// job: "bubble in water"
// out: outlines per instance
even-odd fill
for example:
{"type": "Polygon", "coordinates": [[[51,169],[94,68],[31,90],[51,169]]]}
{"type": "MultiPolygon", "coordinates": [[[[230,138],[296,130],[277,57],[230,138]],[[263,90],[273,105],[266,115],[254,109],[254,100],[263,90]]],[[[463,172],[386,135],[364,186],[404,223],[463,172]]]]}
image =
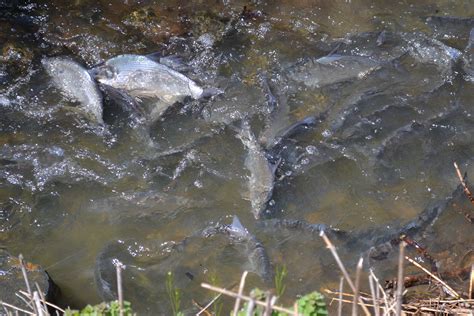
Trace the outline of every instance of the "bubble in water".
{"type": "Polygon", "coordinates": [[[50,154],[55,155],[59,157],[64,155],[64,150],[61,148],[57,146],[53,146],[47,149],[47,150],[50,154]]]}
{"type": "Polygon", "coordinates": [[[327,138],[331,136],[332,136],[332,135],[331,131],[330,131],[326,129],[326,130],[323,131],[322,134],[323,137],[327,138]]]}
{"type": "Polygon", "coordinates": [[[317,153],[317,148],[315,147],[316,146],[310,145],[306,147],[306,151],[307,153],[312,155],[316,153],[317,153]]]}
{"type": "Polygon", "coordinates": [[[204,47],[209,48],[213,46],[215,41],[215,37],[212,34],[206,33],[202,35],[197,39],[198,42],[204,46],[204,47]]]}
{"type": "Polygon", "coordinates": [[[303,158],[301,161],[301,165],[305,165],[309,164],[309,159],[307,158],[303,158]]]}

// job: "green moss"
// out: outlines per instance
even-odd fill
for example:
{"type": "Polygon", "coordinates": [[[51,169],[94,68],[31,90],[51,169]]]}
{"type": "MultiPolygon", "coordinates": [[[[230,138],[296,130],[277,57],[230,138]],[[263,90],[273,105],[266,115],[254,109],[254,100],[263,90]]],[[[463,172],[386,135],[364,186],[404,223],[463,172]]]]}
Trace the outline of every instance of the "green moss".
{"type": "MultiPolygon", "coordinates": [[[[116,316],[120,315],[120,306],[118,301],[114,301],[107,303],[104,302],[93,306],[92,305],[88,305],[81,310],[75,310],[67,309],[64,315],[67,316],[116,316]]],[[[124,301],[123,304],[123,316],[130,316],[134,315],[131,307],[131,303],[124,301]]]]}

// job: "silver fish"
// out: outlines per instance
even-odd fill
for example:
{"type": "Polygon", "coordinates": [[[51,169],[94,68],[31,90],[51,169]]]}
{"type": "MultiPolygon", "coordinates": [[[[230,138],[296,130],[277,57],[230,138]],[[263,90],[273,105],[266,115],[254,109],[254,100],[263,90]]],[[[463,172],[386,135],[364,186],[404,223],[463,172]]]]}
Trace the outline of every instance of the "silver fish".
{"type": "Polygon", "coordinates": [[[285,127],[278,130],[272,135],[271,140],[266,142],[266,149],[270,150],[272,149],[282,142],[282,140],[290,137],[297,133],[298,130],[303,129],[308,129],[316,125],[320,122],[325,118],[325,113],[317,116],[313,115],[308,116],[305,118],[290,125],[285,127]]]}
{"type": "Polygon", "coordinates": [[[469,32],[474,26],[474,18],[470,17],[444,16],[429,16],[424,18],[425,22],[433,31],[437,39],[446,41],[450,39],[463,40],[468,40],[469,32]]]}
{"type": "Polygon", "coordinates": [[[449,46],[438,40],[429,37],[421,33],[403,33],[403,37],[407,44],[408,53],[420,63],[425,64],[435,64],[443,76],[451,76],[453,72],[453,66],[455,62],[462,54],[459,50],[449,46]]]}
{"type": "Polygon", "coordinates": [[[90,71],[93,77],[102,84],[126,91],[130,95],[137,98],[156,98],[160,101],[155,105],[152,116],[157,119],[168,107],[177,102],[183,101],[184,97],[191,97],[197,99],[218,93],[216,89],[203,89],[199,85],[189,78],[165,65],[159,63],[145,56],[128,54],[120,55],[108,60],[104,64],[94,68],[90,71]]]}
{"type": "Polygon", "coordinates": [[[226,234],[233,240],[242,244],[245,248],[245,252],[250,264],[250,270],[260,276],[265,283],[272,284],[274,275],[273,268],[267,253],[261,242],[244,227],[237,216],[234,216],[231,225],[219,225],[207,228],[201,233],[205,237],[211,237],[217,234],[226,234]]]}
{"type": "Polygon", "coordinates": [[[85,68],[76,62],[67,58],[57,57],[52,58],[45,58],[41,61],[43,66],[52,79],[55,86],[60,89],[63,95],[72,101],[78,101],[81,105],[81,111],[92,121],[99,124],[103,124],[103,120],[102,116],[103,112],[102,101],[102,97],[97,85],[91,77],[85,68]]]}
{"type": "Polygon", "coordinates": [[[294,67],[290,70],[289,75],[290,79],[304,83],[307,87],[317,88],[328,85],[358,78],[362,78],[379,68],[380,64],[381,63],[368,57],[341,55],[331,55],[315,59],[317,60],[312,59],[294,67]]]}
{"type": "Polygon", "coordinates": [[[465,72],[465,79],[469,81],[474,82],[474,28],[472,28],[470,32],[469,41],[468,39],[468,44],[465,49],[463,59],[463,69],[465,72]]]}
{"type": "Polygon", "coordinates": [[[249,200],[251,201],[252,211],[256,219],[259,219],[267,204],[272,195],[274,184],[274,175],[276,167],[270,164],[265,155],[255,136],[250,129],[250,125],[247,121],[243,121],[242,126],[237,136],[242,142],[248,151],[245,161],[246,168],[250,171],[250,175],[248,184],[249,194],[249,200]]]}
{"type": "Polygon", "coordinates": [[[303,220],[293,219],[269,219],[267,220],[259,221],[257,224],[258,227],[265,231],[271,232],[285,230],[302,232],[302,233],[319,237],[322,230],[328,235],[335,238],[345,240],[349,234],[345,231],[343,231],[325,224],[309,223],[303,220]]]}
{"type": "Polygon", "coordinates": [[[400,241],[400,236],[405,236],[413,238],[425,232],[427,228],[433,225],[444,212],[448,210],[453,203],[463,197],[463,186],[459,184],[455,191],[448,197],[439,201],[434,205],[426,207],[418,216],[417,218],[403,225],[391,225],[391,228],[383,227],[376,227],[355,234],[348,239],[346,243],[347,249],[368,249],[367,254],[369,259],[378,260],[386,259],[388,254],[392,251],[396,249],[400,241]]]}

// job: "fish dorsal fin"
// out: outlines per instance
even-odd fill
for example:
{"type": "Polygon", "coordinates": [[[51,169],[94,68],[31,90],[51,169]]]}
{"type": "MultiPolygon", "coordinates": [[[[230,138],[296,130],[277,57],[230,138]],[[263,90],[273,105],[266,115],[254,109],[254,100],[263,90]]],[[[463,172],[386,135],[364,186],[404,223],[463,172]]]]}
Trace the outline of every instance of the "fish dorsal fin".
{"type": "Polygon", "coordinates": [[[247,229],[245,229],[237,216],[235,216],[233,217],[232,226],[233,228],[239,230],[245,231],[247,229]]]}
{"type": "Polygon", "coordinates": [[[189,65],[185,63],[184,59],[180,57],[177,55],[169,55],[165,56],[162,52],[154,52],[156,53],[152,53],[145,55],[147,58],[157,63],[159,63],[179,72],[190,72],[192,69],[189,65]]]}
{"type": "Polygon", "coordinates": [[[232,223],[230,227],[233,234],[237,236],[244,236],[248,234],[248,232],[247,230],[242,224],[237,216],[234,216],[233,219],[232,223]]]}

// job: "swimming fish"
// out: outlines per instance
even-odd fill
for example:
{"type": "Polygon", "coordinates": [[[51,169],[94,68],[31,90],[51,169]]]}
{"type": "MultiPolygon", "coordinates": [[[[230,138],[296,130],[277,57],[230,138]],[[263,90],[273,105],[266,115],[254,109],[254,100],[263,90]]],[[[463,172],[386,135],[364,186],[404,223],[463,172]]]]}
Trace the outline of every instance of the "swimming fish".
{"type": "Polygon", "coordinates": [[[262,243],[244,227],[237,216],[234,216],[231,225],[218,225],[205,229],[202,233],[204,237],[210,237],[218,233],[228,235],[233,240],[243,245],[245,249],[245,253],[250,265],[250,270],[260,276],[265,283],[272,284],[274,276],[274,271],[267,253],[262,243]]]}
{"type": "Polygon", "coordinates": [[[151,116],[157,119],[170,106],[177,102],[181,102],[187,97],[198,99],[211,96],[219,93],[220,91],[214,88],[204,89],[195,82],[184,75],[163,64],[161,64],[145,56],[139,55],[126,54],[117,56],[108,60],[102,65],[97,66],[90,71],[92,75],[99,83],[123,90],[135,98],[152,98],[158,100],[154,106],[151,116]]]}
{"type": "Polygon", "coordinates": [[[43,66],[51,78],[55,86],[60,89],[63,95],[72,101],[78,101],[81,105],[81,111],[84,112],[85,116],[93,122],[100,124],[103,124],[103,120],[102,116],[103,112],[102,101],[102,96],[96,84],[86,69],[78,63],[70,59],[61,57],[53,57],[51,58],[43,58],[42,63],[43,66]]]}
{"type": "Polygon", "coordinates": [[[271,164],[266,157],[264,152],[258,142],[255,136],[250,129],[250,125],[247,121],[243,121],[237,136],[243,143],[247,150],[247,155],[245,161],[245,166],[250,172],[248,185],[249,193],[249,199],[251,202],[252,212],[257,220],[259,219],[264,211],[267,203],[272,195],[274,184],[274,177],[276,166],[271,164]]]}
{"type": "Polygon", "coordinates": [[[474,28],[472,28],[470,32],[468,43],[468,44],[465,49],[463,59],[463,69],[465,72],[465,79],[469,81],[474,82],[474,28]]]}
{"type": "MultiPolygon", "coordinates": [[[[274,134],[270,140],[266,138],[266,149],[269,150],[280,144],[282,140],[290,137],[296,134],[298,130],[304,129],[308,129],[315,126],[325,118],[325,114],[324,113],[320,115],[311,115],[286,127],[280,129],[274,134]]],[[[260,138],[261,142],[263,138],[260,138]]]]}
{"type": "Polygon", "coordinates": [[[289,78],[296,81],[301,82],[305,85],[312,88],[317,88],[332,84],[363,77],[376,70],[380,67],[380,62],[379,62],[368,57],[360,56],[340,55],[335,54],[315,59],[311,59],[304,62],[291,68],[289,74],[289,78]]]}
{"type": "Polygon", "coordinates": [[[422,211],[417,218],[401,226],[395,225],[391,228],[387,229],[387,227],[369,229],[355,234],[349,237],[346,243],[347,249],[368,249],[367,254],[369,259],[378,260],[386,259],[388,255],[400,243],[400,236],[404,235],[408,237],[413,238],[422,233],[430,226],[432,226],[443,213],[457,199],[463,195],[463,186],[459,184],[455,191],[447,198],[440,201],[435,206],[429,206],[422,211]]]}
{"type": "Polygon", "coordinates": [[[319,236],[322,231],[331,236],[344,240],[348,237],[348,232],[337,229],[325,224],[309,223],[304,220],[292,219],[266,219],[268,220],[259,221],[256,225],[265,231],[269,231],[269,232],[277,230],[279,231],[283,230],[294,231],[298,231],[308,235],[319,236]]]}

